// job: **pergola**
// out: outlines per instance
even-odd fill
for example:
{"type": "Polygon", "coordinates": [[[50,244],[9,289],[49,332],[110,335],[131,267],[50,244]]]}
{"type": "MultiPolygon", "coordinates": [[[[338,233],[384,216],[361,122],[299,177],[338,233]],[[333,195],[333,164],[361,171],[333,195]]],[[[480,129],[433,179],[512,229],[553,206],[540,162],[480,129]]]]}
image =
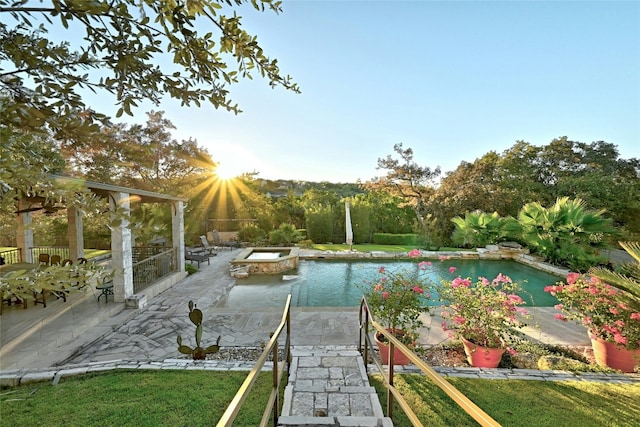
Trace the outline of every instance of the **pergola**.
{"type": "MultiPolygon", "coordinates": [[[[172,229],[172,248],[175,254],[176,271],[155,283],[152,288],[145,289],[145,296],[149,298],[174,284],[185,277],[184,244],[184,205],[188,199],[148,191],[54,175],[53,180],[63,183],[81,185],[100,197],[108,199],[112,215],[117,207],[130,214],[132,200],[142,203],[165,203],[171,205],[172,229]]],[[[114,273],[113,280],[114,302],[126,302],[134,296],[133,241],[129,223],[126,219],[117,227],[111,227],[111,260],[114,273]]],[[[31,227],[32,215],[29,207],[33,205],[33,199],[23,198],[18,200],[17,245],[22,255],[23,262],[34,263],[33,254],[30,249],[34,246],[33,231],[31,227]]],[[[73,206],[66,207],[68,224],[67,232],[69,247],[69,257],[74,261],[84,256],[83,222],[81,210],[73,206]]],[[[140,300],[141,295],[134,299],[140,300]]]]}

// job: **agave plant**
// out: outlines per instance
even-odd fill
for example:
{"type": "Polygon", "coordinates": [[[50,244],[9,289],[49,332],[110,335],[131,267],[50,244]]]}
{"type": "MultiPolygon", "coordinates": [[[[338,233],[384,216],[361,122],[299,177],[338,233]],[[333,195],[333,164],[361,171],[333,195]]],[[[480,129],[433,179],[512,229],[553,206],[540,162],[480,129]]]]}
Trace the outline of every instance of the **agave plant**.
{"type": "Polygon", "coordinates": [[[626,292],[629,296],[629,302],[640,310],[640,242],[619,242],[620,246],[631,256],[637,261],[634,263],[627,263],[623,264],[619,271],[614,271],[600,267],[594,267],[588,272],[592,275],[626,292]]]}
{"type": "Polygon", "coordinates": [[[216,344],[205,348],[201,348],[201,341],[203,329],[202,325],[203,315],[201,311],[196,306],[193,301],[189,301],[189,317],[193,324],[196,325],[195,338],[197,347],[193,348],[182,344],[182,339],[180,335],[177,336],[178,351],[183,354],[191,354],[194,360],[204,360],[207,354],[213,354],[218,352],[220,347],[219,343],[222,336],[218,336],[216,344]]]}

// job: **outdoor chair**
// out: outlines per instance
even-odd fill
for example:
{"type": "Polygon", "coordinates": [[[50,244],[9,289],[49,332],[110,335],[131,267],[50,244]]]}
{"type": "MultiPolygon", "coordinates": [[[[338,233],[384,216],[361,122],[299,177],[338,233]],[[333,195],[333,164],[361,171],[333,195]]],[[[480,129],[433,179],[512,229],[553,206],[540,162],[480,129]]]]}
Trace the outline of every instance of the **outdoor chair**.
{"type": "Polygon", "coordinates": [[[196,261],[199,268],[201,262],[206,261],[210,266],[210,259],[209,255],[205,253],[199,248],[185,248],[185,260],[192,262],[196,261]]]}
{"type": "Polygon", "coordinates": [[[201,243],[203,248],[207,251],[210,256],[215,256],[217,248],[215,246],[211,246],[208,241],[206,237],[207,236],[201,235],[200,238],[201,243]]]}
{"type": "Polygon", "coordinates": [[[73,265],[73,261],[72,260],[67,258],[67,259],[62,260],[62,262],[61,264],[63,267],[69,265],[67,266],[71,266],[73,265]]]}
{"type": "Polygon", "coordinates": [[[215,244],[215,246],[228,247],[231,251],[231,249],[239,247],[239,243],[232,241],[226,242],[222,242],[222,241],[219,234],[217,230],[212,231],[214,232],[210,232],[215,244]]]}
{"type": "Polygon", "coordinates": [[[40,253],[38,257],[38,263],[42,265],[48,265],[49,263],[49,258],[50,258],[49,254],[44,253],[40,253]]]}
{"type": "Polygon", "coordinates": [[[110,295],[114,295],[113,288],[113,282],[111,278],[104,278],[102,284],[96,286],[96,289],[101,291],[97,298],[98,302],[99,302],[101,297],[104,296],[105,298],[105,303],[108,303],[108,296],[110,295]]]}
{"type": "Polygon", "coordinates": [[[50,265],[57,265],[61,263],[61,256],[59,255],[52,255],[50,258],[50,265]]]}

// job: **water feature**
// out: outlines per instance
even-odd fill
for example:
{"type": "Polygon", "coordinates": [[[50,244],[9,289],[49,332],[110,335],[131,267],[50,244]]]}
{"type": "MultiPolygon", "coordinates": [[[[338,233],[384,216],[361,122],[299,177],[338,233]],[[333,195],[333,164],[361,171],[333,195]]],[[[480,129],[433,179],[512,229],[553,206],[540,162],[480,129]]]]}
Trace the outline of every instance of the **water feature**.
{"type": "MultiPolygon", "coordinates": [[[[240,308],[255,307],[282,307],[288,294],[292,294],[292,305],[298,307],[358,307],[363,292],[361,287],[377,278],[379,267],[384,266],[388,269],[409,268],[417,271],[417,263],[409,261],[390,261],[386,260],[368,261],[323,260],[319,261],[304,260],[300,262],[296,268],[277,275],[252,275],[245,279],[238,280],[227,296],[220,301],[219,306],[240,308]]],[[[525,291],[521,296],[526,300],[528,306],[548,307],[557,304],[557,300],[543,291],[544,287],[563,278],[513,261],[463,260],[457,259],[444,261],[432,261],[429,278],[434,282],[439,282],[441,278],[452,279],[458,276],[475,278],[482,276],[492,279],[500,273],[505,274],[521,284],[525,291]],[[449,272],[449,267],[457,267],[454,275],[449,272]]],[[[439,304],[431,301],[433,305],[439,304]]]]}
{"type": "Polygon", "coordinates": [[[245,275],[252,275],[256,274],[260,275],[267,274],[265,275],[279,274],[289,270],[297,268],[299,257],[299,248],[295,247],[286,248],[272,247],[250,247],[241,251],[231,263],[235,269],[239,268],[244,270],[245,275]]]}

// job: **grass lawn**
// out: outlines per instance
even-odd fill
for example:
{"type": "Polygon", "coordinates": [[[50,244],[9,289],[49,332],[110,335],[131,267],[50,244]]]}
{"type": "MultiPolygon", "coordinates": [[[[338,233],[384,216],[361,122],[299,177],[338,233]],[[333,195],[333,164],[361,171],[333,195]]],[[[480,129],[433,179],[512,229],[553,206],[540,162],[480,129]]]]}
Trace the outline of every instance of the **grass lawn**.
{"type": "MultiPolygon", "coordinates": [[[[640,419],[640,384],[627,385],[622,384],[569,381],[555,382],[520,380],[483,380],[463,378],[448,378],[451,383],[503,426],[567,427],[624,426],[637,426],[640,419]]],[[[394,377],[396,385],[401,391],[416,414],[425,425],[434,426],[473,426],[478,424],[465,413],[442,391],[423,375],[399,375],[394,377]]],[[[386,391],[379,376],[373,376],[369,379],[378,392],[383,408],[386,408],[386,391]]],[[[395,427],[412,426],[400,408],[396,405],[393,418],[395,427]]]]}
{"type": "MultiPolygon", "coordinates": [[[[164,370],[116,370],[65,378],[55,387],[50,382],[34,384],[0,391],[0,426],[76,426],[80,427],[97,426],[207,426],[215,425],[249,372],[164,370]]],[[[264,372],[258,379],[234,424],[240,426],[254,426],[259,424],[265,407],[272,380],[272,372],[264,372]]]]}
{"type": "MultiPolygon", "coordinates": [[[[363,252],[381,251],[382,252],[409,252],[417,247],[413,245],[408,246],[394,245],[359,244],[355,244],[351,247],[354,251],[363,252]]],[[[327,251],[344,251],[349,250],[349,245],[345,244],[313,244],[312,249],[327,251]]],[[[460,251],[460,248],[450,248],[444,247],[437,250],[442,251],[460,251]]]]}

